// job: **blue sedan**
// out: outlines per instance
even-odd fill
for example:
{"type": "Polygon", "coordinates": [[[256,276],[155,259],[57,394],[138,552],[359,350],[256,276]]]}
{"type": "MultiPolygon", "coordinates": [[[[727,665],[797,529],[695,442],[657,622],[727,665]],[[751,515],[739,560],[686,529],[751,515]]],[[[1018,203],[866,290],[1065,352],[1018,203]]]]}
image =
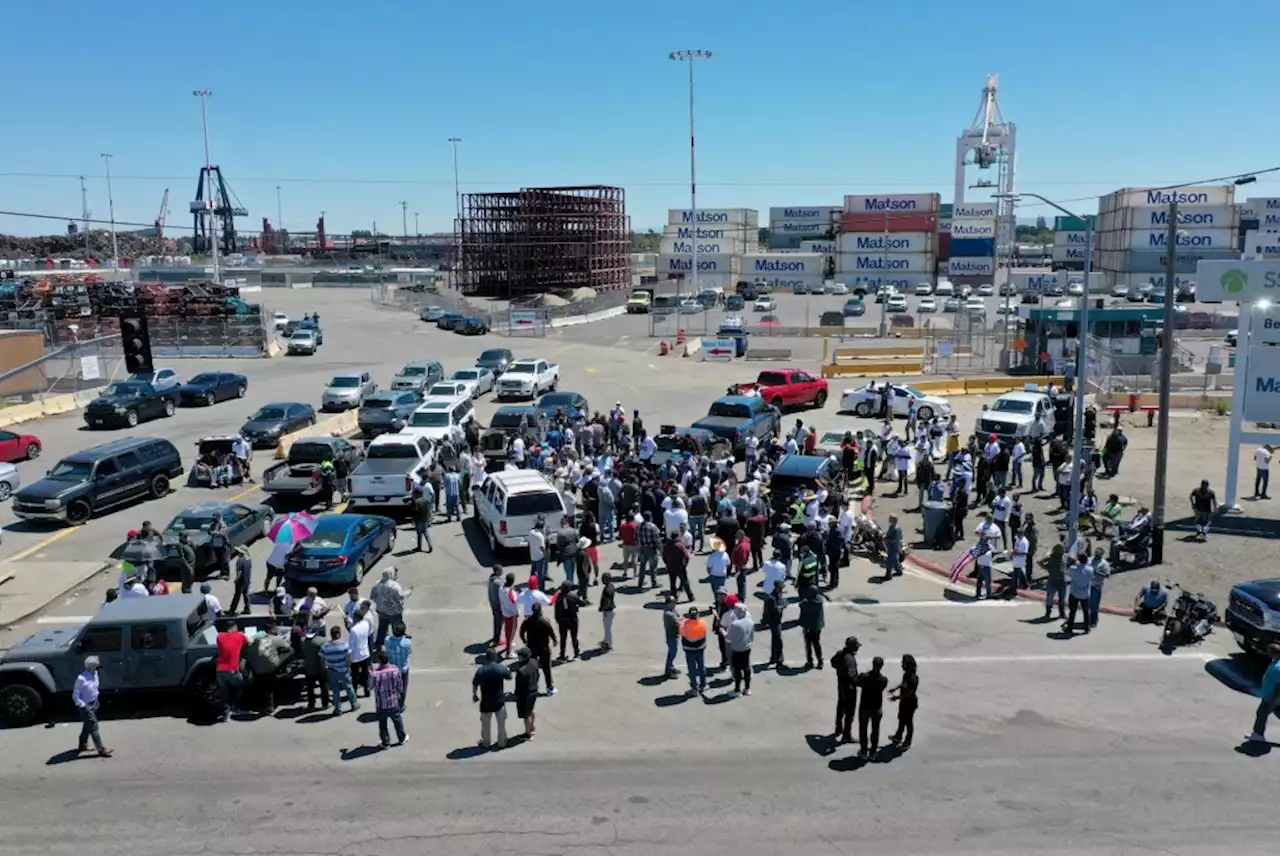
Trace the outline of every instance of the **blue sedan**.
{"type": "Polygon", "coordinates": [[[394,549],[396,534],[395,521],[383,516],[356,514],[325,514],[320,516],[315,531],[301,542],[301,547],[290,550],[285,563],[285,577],[298,588],[308,585],[319,585],[347,587],[357,585],[371,566],[394,549]]]}
{"type": "Polygon", "coordinates": [[[184,405],[192,405],[199,404],[212,405],[218,402],[235,398],[243,398],[247,393],[248,379],[245,375],[225,372],[204,372],[193,377],[179,389],[179,402],[184,405]]]}

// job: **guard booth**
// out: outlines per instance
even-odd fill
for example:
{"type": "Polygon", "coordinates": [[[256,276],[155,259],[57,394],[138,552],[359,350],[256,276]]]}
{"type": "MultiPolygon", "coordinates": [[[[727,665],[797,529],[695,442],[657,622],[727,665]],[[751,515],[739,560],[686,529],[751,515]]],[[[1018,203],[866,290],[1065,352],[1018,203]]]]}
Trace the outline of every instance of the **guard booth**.
{"type": "MultiPolygon", "coordinates": [[[[1164,310],[1161,306],[1143,307],[1120,306],[1115,307],[1091,308],[1089,314],[1089,334],[1094,342],[1101,343],[1108,358],[1115,362],[1117,368],[1127,374],[1146,374],[1154,370],[1164,310]]],[[[1070,308],[1034,308],[1026,310],[1026,329],[1021,340],[1024,363],[1036,366],[1044,374],[1061,374],[1064,366],[1074,358],[1075,345],[1081,333],[1080,309],[1070,308]]]]}

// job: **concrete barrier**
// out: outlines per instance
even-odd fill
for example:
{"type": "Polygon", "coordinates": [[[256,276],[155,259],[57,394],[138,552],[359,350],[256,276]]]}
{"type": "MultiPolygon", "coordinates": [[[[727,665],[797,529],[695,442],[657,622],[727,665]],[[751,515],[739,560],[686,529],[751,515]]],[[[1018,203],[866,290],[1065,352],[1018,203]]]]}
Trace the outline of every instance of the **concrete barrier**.
{"type": "Polygon", "coordinates": [[[776,349],[760,348],[762,349],[751,348],[745,354],[744,359],[750,361],[787,361],[791,359],[792,355],[792,349],[776,349]]]}
{"type": "MultiPolygon", "coordinates": [[[[1232,402],[1232,393],[1227,390],[1217,395],[1188,394],[1172,393],[1170,397],[1170,409],[1180,409],[1212,410],[1224,403],[1229,408],[1232,402]]],[[[1124,391],[1096,396],[1095,402],[1099,408],[1127,407],[1129,403],[1129,394],[1124,391]]],[[[1159,393],[1140,393],[1137,404],[1138,408],[1159,406],[1159,393]]]]}
{"type": "Polygon", "coordinates": [[[1046,387],[1051,383],[1061,389],[1065,379],[1061,376],[1029,376],[1025,377],[995,376],[996,377],[964,378],[965,394],[1002,394],[1008,392],[1023,390],[1027,384],[1035,384],[1041,387],[1046,387]]]}
{"type": "Polygon", "coordinates": [[[903,344],[899,345],[880,345],[856,348],[852,347],[837,347],[834,353],[836,362],[849,359],[859,359],[893,357],[908,357],[922,359],[924,355],[924,344],[903,344]]]}
{"type": "Polygon", "coordinates": [[[942,379],[940,380],[917,381],[910,384],[915,388],[925,393],[944,396],[965,395],[966,391],[964,379],[942,379]]]}
{"type": "Polygon", "coordinates": [[[290,289],[309,289],[313,287],[313,283],[309,281],[304,282],[294,282],[289,284],[290,289]]]}
{"type": "Polygon", "coordinates": [[[0,410],[0,426],[14,425],[48,416],[71,412],[81,408],[98,395],[98,390],[91,390],[80,393],[52,395],[33,402],[11,406],[0,410]]]}
{"type": "Polygon", "coordinates": [[[347,436],[352,434],[358,429],[358,410],[352,409],[339,414],[318,420],[315,425],[309,428],[283,435],[278,442],[275,451],[275,459],[284,459],[288,457],[289,450],[294,442],[305,437],[326,436],[347,436]]]}
{"type": "Polygon", "coordinates": [[[849,364],[828,364],[822,366],[822,376],[827,378],[836,377],[857,377],[870,376],[874,377],[895,376],[907,376],[923,374],[923,364],[921,360],[913,361],[901,360],[903,361],[879,362],[865,361],[849,364]]]}
{"type": "Polygon", "coordinates": [[[682,356],[687,357],[700,355],[702,344],[702,337],[695,337],[687,339],[683,346],[683,351],[682,356]]]}

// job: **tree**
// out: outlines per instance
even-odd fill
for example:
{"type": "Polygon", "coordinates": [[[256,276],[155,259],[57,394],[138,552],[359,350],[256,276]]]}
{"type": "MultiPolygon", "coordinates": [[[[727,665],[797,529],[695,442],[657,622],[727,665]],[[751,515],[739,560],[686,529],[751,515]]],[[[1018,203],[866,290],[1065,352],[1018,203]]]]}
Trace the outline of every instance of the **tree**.
{"type": "Polygon", "coordinates": [[[1048,227],[1046,218],[1043,216],[1038,216],[1036,219],[1035,229],[1036,227],[1037,232],[1045,231],[1048,227]]]}
{"type": "Polygon", "coordinates": [[[367,238],[372,237],[372,232],[369,230],[352,230],[350,234],[352,238],[367,238]]]}
{"type": "Polygon", "coordinates": [[[633,232],[631,235],[632,251],[639,253],[655,253],[659,251],[661,236],[652,229],[648,229],[644,234],[633,232]]]}

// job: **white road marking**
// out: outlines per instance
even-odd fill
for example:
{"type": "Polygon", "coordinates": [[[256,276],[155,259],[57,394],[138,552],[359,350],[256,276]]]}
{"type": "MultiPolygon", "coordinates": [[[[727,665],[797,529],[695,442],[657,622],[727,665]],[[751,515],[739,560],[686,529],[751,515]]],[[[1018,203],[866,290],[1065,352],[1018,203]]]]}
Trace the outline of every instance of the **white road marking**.
{"type": "Polygon", "coordinates": [[[850,601],[834,601],[832,605],[851,607],[857,609],[903,608],[958,607],[967,608],[1013,608],[1040,604],[1026,600],[1000,600],[960,601],[940,600],[938,601],[883,601],[872,603],[861,603],[850,601]]]}
{"type": "Polygon", "coordinates": [[[45,625],[81,624],[90,622],[94,616],[43,616],[38,618],[35,623],[45,625]]]}

